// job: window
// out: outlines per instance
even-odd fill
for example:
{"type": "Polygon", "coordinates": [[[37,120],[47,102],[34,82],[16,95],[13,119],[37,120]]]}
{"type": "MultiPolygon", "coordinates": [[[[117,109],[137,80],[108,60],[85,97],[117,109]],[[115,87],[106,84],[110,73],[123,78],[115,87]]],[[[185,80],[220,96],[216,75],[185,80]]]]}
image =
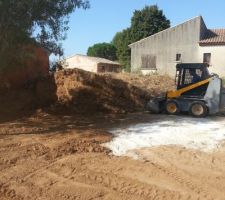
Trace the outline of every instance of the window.
{"type": "Polygon", "coordinates": [[[199,69],[185,69],[185,74],[184,78],[185,77],[184,81],[184,85],[187,85],[192,84],[198,82],[202,80],[202,71],[199,69]]]}
{"type": "Polygon", "coordinates": [[[204,53],[203,56],[203,63],[205,63],[210,64],[211,62],[211,53],[204,53]]]}
{"type": "Polygon", "coordinates": [[[104,72],[106,71],[105,66],[101,66],[101,71],[104,72]]]}
{"type": "Polygon", "coordinates": [[[181,54],[176,54],[176,61],[181,61],[181,54]]]}
{"type": "Polygon", "coordinates": [[[98,73],[104,73],[106,70],[105,66],[100,66],[102,65],[98,66],[98,73]]]}
{"type": "Polygon", "coordinates": [[[156,56],[152,55],[142,55],[141,60],[142,58],[142,69],[156,69],[156,56]]]}
{"type": "Polygon", "coordinates": [[[180,69],[177,73],[176,79],[176,83],[178,83],[178,89],[185,87],[189,85],[200,81],[203,80],[204,75],[204,71],[201,70],[203,69],[187,68],[183,68],[185,69],[180,69]]]}

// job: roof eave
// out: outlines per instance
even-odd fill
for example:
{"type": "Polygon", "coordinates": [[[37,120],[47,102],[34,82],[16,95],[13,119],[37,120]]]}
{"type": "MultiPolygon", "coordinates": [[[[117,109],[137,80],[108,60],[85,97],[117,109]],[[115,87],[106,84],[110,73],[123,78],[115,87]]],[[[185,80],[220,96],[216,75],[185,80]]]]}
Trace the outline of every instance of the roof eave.
{"type": "Polygon", "coordinates": [[[220,43],[216,42],[199,42],[199,45],[202,46],[224,46],[225,44],[225,42],[218,42],[220,43]]]}
{"type": "Polygon", "coordinates": [[[102,62],[97,63],[100,64],[104,64],[117,65],[122,67],[123,66],[119,63],[112,63],[102,62]]]}
{"type": "Polygon", "coordinates": [[[188,22],[196,19],[201,18],[203,21],[204,23],[204,21],[201,15],[200,15],[198,16],[197,16],[186,21],[182,23],[176,25],[172,27],[170,27],[164,30],[160,31],[159,32],[149,36],[140,40],[135,42],[128,45],[130,48],[135,45],[144,41],[147,39],[149,39],[149,38],[162,33],[163,32],[167,31],[171,29],[173,29],[184,24],[188,22]]]}

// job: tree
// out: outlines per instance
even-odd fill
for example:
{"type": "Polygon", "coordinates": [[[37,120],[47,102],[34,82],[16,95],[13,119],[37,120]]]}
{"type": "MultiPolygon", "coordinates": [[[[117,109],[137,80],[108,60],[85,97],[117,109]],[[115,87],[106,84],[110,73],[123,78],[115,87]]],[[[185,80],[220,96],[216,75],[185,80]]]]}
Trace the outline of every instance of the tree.
{"type": "Polygon", "coordinates": [[[65,34],[68,29],[69,15],[77,8],[83,8],[85,9],[89,7],[89,2],[86,0],[34,0],[22,0],[18,1],[12,0],[0,0],[0,42],[1,46],[0,53],[0,67],[7,67],[13,62],[17,62],[21,61],[24,57],[23,52],[24,46],[31,43],[35,44],[39,44],[47,48],[55,54],[62,54],[62,49],[59,41],[65,40],[65,34]]]}
{"type": "Polygon", "coordinates": [[[112,42],[115,46],[117,49],[117,56],[119,60],[126,70],[126,71],[130,71],[130,65],[131,53],[130,49],[128,45],[141,39],[145,38],[165,29],[170,27],[170,22],[164,15],[162,10],[159,10],[157,5],[152,5],[154,6],[147,6],[143,9],[139,11],[137,10],[135,11],[131,20],[131,27],[128,28],[116,34],[113,39],[112,42]]]}
{"type": "Polygon", "coordinates": [[[100,43],[93,45],[94,46],[88,48],[87,55],[90,56],[105,58],[111,60],[115,61],[116,60],[117,60],[116,52],[116,48],[113,44],[107,43],[100,43]]]}
{"type": "Polygon", "coordinates": [[[130,70],[130,60],[131,58],[130,53],[131,55],[130,48],[128,46],[131,42],[131,37],[130,32],[131,34],[130,28],[128,28],[120,32],[116,33],[116,34],[113,39],[112,44],[116,47],[117,51],[117,56],[119,61],[123,66],[124,69],[129,72],[130,70]]]}
{"type": "Polygon", "coordinates": [[[154,6],[147,6],[142,10],[140,11],[136,10],[131,20],[131,27],[132,41],[134,42],[144,38],[152,35],[156,33],[166,29],[170,27],[170,22],[164,15],[162,10],[159,10],[157,5],[152,5],[154,6]]]}

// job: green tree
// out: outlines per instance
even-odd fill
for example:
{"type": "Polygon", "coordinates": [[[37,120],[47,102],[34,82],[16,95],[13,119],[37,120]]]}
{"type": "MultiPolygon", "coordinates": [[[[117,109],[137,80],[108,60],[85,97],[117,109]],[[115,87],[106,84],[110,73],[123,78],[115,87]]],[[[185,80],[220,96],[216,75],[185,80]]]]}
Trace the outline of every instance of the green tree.
{"type": "Polygon", "coordinates": [[[126,71],[130,71],[130,65],[131,53],[130,49],[128,45],[139,40],[152,35],[158,32],[168,28],[170,27],[170,22],[164,15],[162,10],[159,10],[158,6],[156,5],[152,5],[154,6],[147,6],[143,9],[139,11],[137,10],[135,11],[131,20],[131,27],[130,27],[126,29],[121,32],[118,32],[114,37],[112,42],[115,46],[117,49],[117,56],[119,60],[126,70],[126,71]]]}
{"type": "Polygon", "coordinates": [[[34,43],[38,43],[43,46],[47,48],[55,54],[62,54],[62,50],[60,42],[65,39],[66,34],[65,34],[68,29],[69,15],[77,8],[83,8],[85,9],[89,7],[89,2],[86,0],[34,0],[22,0],[18,1],[12,0],[0,0],[0,42],[1,46],[0,51],[0,68],[11,66],[12,62],[17,62],[21,61],[24,57],[24,53],[23,49],[27,44],[34,43]]]}
{"type": "Polygon", "coordinates": [[[131,20],[131,29],[132,41],[134,42],[144,38],[152,35],[156,33],[166,29],[170,27],[170,22],[163,13],[163,11],[159,9],[157,5],[152,5],[154,6],[147,6],[143,9],[139,11],[140,10],[136,10],[131,20]]]}
{"type": "Polygon", "coordinates": [[[115,61],[116,60],[117,60],[116,52],[116,48],[113,44],[107,43],[100,43],[96,44],[88,48],[87,55],[89,56],[105,58],[111,60],[115,61]]]}
{"type": "Polygon", "coordinates": [[[131,32],[129,27],[121,32],[116,33],[116,34],[113,39],[112,44],[116,47],[117,51],[117,56],[119,61],[123,66],[125,70],[129,72],[130,70],[130,63],[131,55],[130,57],[131,52],[129,47],[128,46],[131,42],[131,32]]]}

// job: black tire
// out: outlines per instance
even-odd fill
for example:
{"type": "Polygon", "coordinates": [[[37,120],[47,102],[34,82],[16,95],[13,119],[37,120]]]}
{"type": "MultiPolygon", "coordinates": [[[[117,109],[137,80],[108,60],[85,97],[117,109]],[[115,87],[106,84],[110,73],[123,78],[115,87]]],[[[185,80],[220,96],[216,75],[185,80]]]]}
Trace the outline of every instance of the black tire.
{"type": "Polygon", "coordinates": [[[167,113],[171,115],[175,115],[180,113],[180,110],[178,102],[173,100],[170,100],[166,102],[166,104],[165,109],[167,113]]]}
{"type": "Polygon", "coordinates": [[[202,118],[207,116],[208,114],[208,109],[205,103],[200,101],[196,101],[198,102],[193,102],[190,107],[189,112],[192,116],[199,118],[202,118]]]}

